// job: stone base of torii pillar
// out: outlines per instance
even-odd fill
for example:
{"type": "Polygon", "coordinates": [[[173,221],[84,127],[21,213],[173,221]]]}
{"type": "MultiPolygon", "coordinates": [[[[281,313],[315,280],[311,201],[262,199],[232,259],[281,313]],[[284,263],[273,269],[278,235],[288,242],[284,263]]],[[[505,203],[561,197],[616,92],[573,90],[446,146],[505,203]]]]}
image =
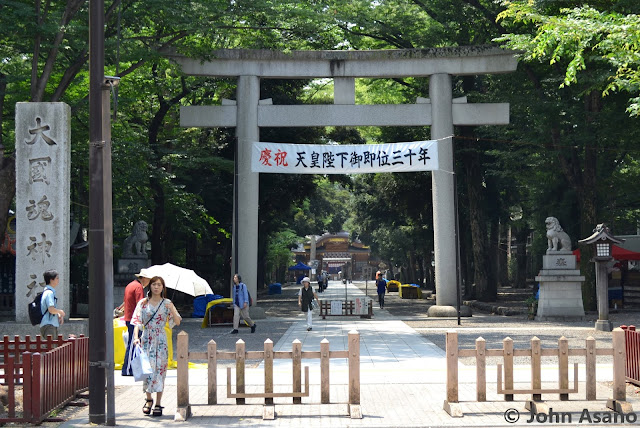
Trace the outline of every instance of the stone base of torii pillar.
{"type": "MultiPolygon", "coordinates": [[[[428,317],[458,317],[458,312],[456,307],[452,306],[438,305],[434,305],[429,308],[428,313],[428,317]]],[[[465,317],[472,317],[472,312],[470,306],[460,305],[460,316],[465,317]]]]}

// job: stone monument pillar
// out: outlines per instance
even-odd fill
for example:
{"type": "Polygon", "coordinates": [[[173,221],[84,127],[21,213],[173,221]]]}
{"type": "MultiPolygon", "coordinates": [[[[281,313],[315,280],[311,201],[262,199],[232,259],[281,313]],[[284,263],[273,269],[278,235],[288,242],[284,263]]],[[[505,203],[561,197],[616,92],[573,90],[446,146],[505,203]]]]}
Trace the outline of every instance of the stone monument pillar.
{"type": "Polygon", "coordinates": [[[59,273],[60,279],[56,292],[57,306],[70,315],[69,237],[70,231],[70,155],[71,138],[70,123],[70,107],[64,103],[25,103],[16,103],[16,118],[15,122],[16,144],[16,271],[15,305],[17,322],[29,322],[27,306],[44,287],[43,272],[53,268],[59,273]]]}
{"type": "Polygon", "coordinates": [[[549,217],[545,220],[549,245],[546,253],[543,257],[543,268],[534,279],[540,283],[540,290],[536,320],[540,321],[553,320],[583,320],[585,315],[583,304],[581,286],[585,278],[576,267],[576,257],[571,250],[571,241],[569,237],[564,231],[555,217],[549,217]]]}

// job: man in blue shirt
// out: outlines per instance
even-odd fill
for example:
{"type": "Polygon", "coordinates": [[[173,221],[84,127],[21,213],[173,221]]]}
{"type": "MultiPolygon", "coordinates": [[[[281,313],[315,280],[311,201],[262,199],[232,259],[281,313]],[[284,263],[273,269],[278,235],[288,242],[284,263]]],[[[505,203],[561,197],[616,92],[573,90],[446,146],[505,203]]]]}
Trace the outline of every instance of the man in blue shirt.
{"type": "Polygon", "coordinates": [[[238,331],[240,315],[251,327],[251,333],[255,333],[256,325],[249,316],[249,297],[246,285],[241,280],[241,275],[235,274],[233,279],[234,283],[232,291],[232,296],[234,304],[233,331],[232,329],[231,334],[237,334],[238,331]]]}
{"type": "Polygon", "coordinates": [[[45,338],[50,335],[55,339],[58,337],[58,327],[64,323],[65,312],[61,309],[56,309],[56,293],[55,289],[58,285],[59,281],[59,275],[57,271],[53,270],[48,270],[43,274],[46,286],[41,299],[41,310],[43,317],[40,326],[40,332],[42,337],[45,338]]]}

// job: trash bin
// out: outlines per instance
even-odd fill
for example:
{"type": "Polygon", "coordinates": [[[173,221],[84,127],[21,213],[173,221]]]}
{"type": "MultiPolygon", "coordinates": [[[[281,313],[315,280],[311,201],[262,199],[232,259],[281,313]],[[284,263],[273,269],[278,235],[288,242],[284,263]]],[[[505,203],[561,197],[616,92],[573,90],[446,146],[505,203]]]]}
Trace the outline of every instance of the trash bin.
{"type": "Polygon", "coordinates": [[[280,283],[273,283],[269,285],[268,292],[269,295],[278,294],[282,294],[281,285],[280,283]]]}

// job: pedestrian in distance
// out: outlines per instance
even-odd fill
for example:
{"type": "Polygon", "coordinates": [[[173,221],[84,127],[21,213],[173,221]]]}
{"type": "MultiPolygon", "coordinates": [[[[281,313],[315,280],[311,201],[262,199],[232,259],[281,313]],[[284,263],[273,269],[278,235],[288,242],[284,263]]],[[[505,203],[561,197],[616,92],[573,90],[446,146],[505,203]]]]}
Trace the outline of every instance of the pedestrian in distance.
{"type": "Polygon", "coordinates": [[[53,270],[46,270],[43,275],[45,283],[45,288],[41,297],[40,308],[41,312],[43,315],[40,325],[40,333],[43,338],[51,335],[53,339],[57,339],[58,335],[58,329],[64,322],[65,312],[61,309],[56,308],[56,289],[59,283],[59,275],[57,271],[53,270]]]}
{"type": "Polygon", "coordinates": [[[144,415],[162,416],[163,407],[161,403],[168,363],[168,343],[165,326],[168,322],[170,329],[180,324],[182,318],[172,302],[166,298],[166,286],[162,277],[154,276],[150,281],[147,297],[137,303],[131,322],[135,325],[133,337],[133,345],[142,347],[148,356],[152,372],[143,382],[143,390],[147,396],[143,409],[144,415]],[[155,407],[151,394],[155,392],[156,396],[155,407]],[[139,336],[139,330],[143,330],[141,338],[139,336]]]}
{"type": "Polygon", "coordinates": [[[234,305],[233,328],[231,334],[238,334],[240,315],[246,323],[251,326],[251,333],[255,333],[256,327],[256,323],[250,318],[249,311],[249,296],[246,284],[241,281],[241,276],[236,273],[233,278],[234,285],[233,288],[233,301],[234,305]]]}
{"type": "Polygon", "coordinates": [[[384,299],[386,291],[386,281],[383,279],[381,271],[377,271],[376,274],[376,284],[378,296],[379,307],[382,309],[384,308],[384,299]]]}
{"type": "Polygon", "coordinates": [[[318,274],[317,278],[318,288],[318,292],[321,293],[323,292],[324,288],[323,275],[321,271],[318,274]]]}
{"type": "Polygon", "coordinates": [[[310,285],[310,277],[304,277],[301,281],[303,285],[300,290],[298,296],[298,305],[302,311],[306,313],[307,323],[307,331],[312,331],[312,304],[314,297],[319,304],[318,296],[310,285]]]}
{"type": "Polygon", "coordinates": [[[126,347],[124,359],[121,372],[122,376],[134,376],[129,365],[129,355],[132,347],[135,325],[131,323],[134,311],[137,305],[137,303],[145,297],[144,289],[148,286],[151,276],[146,271],[146,269],[142,269],[139,274],[135,274],[136,278],[126,286],[124,296],[124,320],[126,324],[128,333],[128,340],[126,347]]]}

